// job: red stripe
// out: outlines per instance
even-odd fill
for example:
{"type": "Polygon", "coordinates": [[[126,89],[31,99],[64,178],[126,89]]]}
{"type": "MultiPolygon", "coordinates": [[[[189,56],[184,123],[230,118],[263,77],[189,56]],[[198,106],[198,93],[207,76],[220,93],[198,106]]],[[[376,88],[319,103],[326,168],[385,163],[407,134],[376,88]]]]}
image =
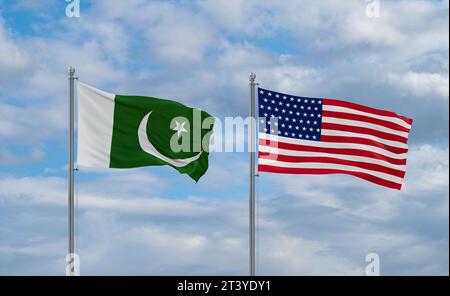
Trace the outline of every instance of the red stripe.
{"type": "Polygon", "coordinates": [[[335,169],[321,169],[313,168],[309,169],[299,168],[288,168],[280,167],[265,165],[259,165],[257,169],[261,172],[281,173],[290,174],[347,174],[355,176],[373,183],[383,186],[395,189],[400,190],[402,185],[397,183],[380,178],[366,173],[335,169]]]}
{"type": "Polygon", "coordinates": [[[368,116],[367,116],[356,114],[347,113],[343,112],[329,111],[324,110],[323,112],[322,110],[322,116],[325,117],[330,117],[344,119],[355,120],[379,125],[396,130],[404,132],[409,132],[410,129],[404,127],[392,122],[375,118],[368,116]]]}
{"type": "Polygon", "coordinates": [[[392,164],[401,165],[406,165],[406,159],[398,159],[386,156],[379,153],[369,151],[360,149],[346,148],[335,148],[321,147],[307,146],[305,145],[288,143],[259,139],[259,145],[273,147],[281,149],[291,150],[298,151],[321,152],[327,153],[360,156],[369,157],[386,161],[392,164]]]}
{"type": "Polygon", "coordinates": [[[413,121],[413,120],[404,116],[399,115],[393,112],[373,108],[362,105],[334,99],[323,99],[323,104],[325,105],[329,105],[345,107],[350,108],[357,110],[374,114],[384,116],[399,118],[401,119],[410,125],[412,125],[413,121]]]}
{"type": "Polygon", "coordinates": [[[381,148],[386,150],[397,154],[405,153],[409,150],[408,149],[396,147],[384,144],[380,142],[374,140],[363,138],[356,137],[340,136],[335,136],[323,135],[319,138],[321,142],[326,142],[347,143],[356,143],[361,144],[368,145],[381,148]]]}
{"type": "Polygon", "coordinates": [[[356,126],[352,126],[340,124],[324,122],[322,124],[322,129],[337,130],[372,135],[388,140],[401,142],[406,144],[408,139],[404,137],[376,130],[369,128],[356,126]]]}
{"type": "Polygon", "coordinates": [[[297,156],[281,155],[279,154],[274,157],[272,153],[259,152],[259,157],[265,159],[273,159],[278,161],[296,163],[309,163],[307,162],[326,163],[347,165],[369,170],[376,171],[388,174],[402,178],[404,177],[405,173],[404,171],[390,168],[377,164],[356,161],[346,160],[330,157],[313,157],[297,156]]]}

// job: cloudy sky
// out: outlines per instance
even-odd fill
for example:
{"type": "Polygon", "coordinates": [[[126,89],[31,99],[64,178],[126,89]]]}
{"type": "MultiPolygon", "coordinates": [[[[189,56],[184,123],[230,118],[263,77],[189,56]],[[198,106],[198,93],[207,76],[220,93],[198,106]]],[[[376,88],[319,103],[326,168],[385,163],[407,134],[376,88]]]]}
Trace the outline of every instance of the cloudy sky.
{"type": "MultiPolygon", "coordinates": [[[[67,66],[73,65],[82,81],[113,93],[146,95],[172,99],[201,108],[218,117],[247,115],[248,111],[248,73],[253,70],[261,87],[304,96],[345,99],[378,108],[390,110],[414,119],[405,183],[401,191],[387,189],[350,176],[317,176],[261,175],[257,182],[257,273],[265,275],[364,275],[366,253],[379,253],[383,275],[449,274],[449,1],[379,1],[379,16],[366,13],[368,2],[363,0],[322,1],[276,0],[145,1],[81,0],[81,18],[67,18],[65,0],[18,1],[0,0],[0,275],[37,274],[64,275],[67,246],[67,133],[68,119],[67,66]]],[[[121,274],[134,275],[246,275],[248,271],[248,156],[243,153],[215,153],[210,156],[210,169],[198,184],[167,166],[120,171],[81,171],[77,173],[77,248],[81,261],[81,273],[85,275],[121,274]]]]}

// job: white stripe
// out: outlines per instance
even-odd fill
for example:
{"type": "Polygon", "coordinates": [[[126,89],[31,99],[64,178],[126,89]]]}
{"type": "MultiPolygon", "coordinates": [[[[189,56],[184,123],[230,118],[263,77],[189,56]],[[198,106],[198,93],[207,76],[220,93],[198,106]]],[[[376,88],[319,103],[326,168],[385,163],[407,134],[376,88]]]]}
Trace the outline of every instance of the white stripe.
{"type": "Polygon", "coordinates": [[[325,116],[322,117],[322,122],[339,124],[351,126],[355,126],[373,129],[376,130],[395,135],[403,137],[407,139],[408,137],[408,132],[396,131],[398,130],[391,129],[384,126],[379,125],[362,121],[345,119],[336,118],[325,116]]]}
{"type": "Polygon", "coordinates": [[[332,169],[345,170],[355,172],[361,172],[369,174],[380,178],[386,180],[388,180],[395,183],[400,184],[402,183],[402,178],[401,178],[384,173],[361,168],[352,166],[338,164],[324,163],[296,163],[284,162],[268,159],[260,159],[258,164],[265,165],[269,165],[278,167],[289,168],[315,169],[332,169]]]}
{"type": "Polygon", "coordinates": [[[302,157],[330,157],[345,160],[362,162],[380,165],[389,168],[403,171],[407,170],[405,165],[398,165],[390,163],[389,162],[374,158],[359,156],[338,154],[318,152],[302,151],[290,150],[267,146],[259,145],[258,151],[266,153],[271,153],[272,157],[276,160],[276,155],[297,156],[302,157]]]}
{"type": "Polygon", "coordinates": [[[371,113],[365,112],[358,110],[350,108],[338,106],[328,105],[324,104],[322,108],[322,110],[327,111],[331,111],[347,113],[352,114],[362,115],[382,120],[394,123],[406,128],[409,129],[411,128],[411,125],[407,123],[403,120],[399,118],[395,117],[386,116],[378,115],[371,113]]]}
{"type": "Polygon", "coordinates": [[[114,109],[114,104],[115,95],[94,88],[78,81],[78,86],[77,90],[78,96],[78,143],[77,166],[85,167],[108,168],[110,163],[110,155],[113,129],[114,109]]]}
{"type": "Polygon", "coordinates": [[[369,139],[387,145],[399,148],[408,149],[408,145],[404,143],[401,142],[388,140],[384,139],[371,135],[366,134],[349,132],[345,131],[330,130],[326,129],[322,129],[321,134],[321,135],[336,136],[355,137],[369,139]]]}
{"type": "Polygon", "coordinates": [[[280,142],[301,145],[316,147],[332,148],[341,149],[359,149],[377,153],[393,158],[398,159],[405,159],[408,155],[405,153],[397,154],[375,146],[361,144],[347,143],[339,143],[325,142],[315,141],[296,139],[271,135],[263,133],[259,133],[259,138],[261,139],[280,142]]]}

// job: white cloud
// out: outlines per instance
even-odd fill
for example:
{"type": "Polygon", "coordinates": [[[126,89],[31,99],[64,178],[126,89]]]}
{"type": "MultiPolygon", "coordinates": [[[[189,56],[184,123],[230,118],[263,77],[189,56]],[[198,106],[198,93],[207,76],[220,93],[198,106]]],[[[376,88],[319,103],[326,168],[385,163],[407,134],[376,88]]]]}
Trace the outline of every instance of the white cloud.
{"type": "Polygon", "coordinates": [[[179,11],[175,10],[169,14],[165,14],[158,24],[148,29],[145,35],[148,39],[148,47],[149,51],[154,53],[155,57],[161,62],[168,64],[172,63],[181,64],[195,62],[202,62],[206,49],[216,42],[208,28],[208,23],[197,16],[179,11]]]}
{"type": "Polygon", "coordinates": [[[15,75],[21,71],[24,71],[30,63],[30,59],[28,54],[17,45],[10,35],[11,35],[4,26],[4,22],[0,15],[0,91],[6,86],[3,83],[3,79],[15,75]]]}
{"type": "Polygon", "coordinates": [[[38,148],[36,148],[29,152],[29,154],[22,155],[16,154],[10,151],[5,148],[0,148],[0,165],[4,165],[8,166],[15,165],[29,165],[29,164],[41,161],[44,158],[45,154],[43,150],[38,148]]]}
{"type": "Polygon", "coordinates": [[[52,98],[56,97],[60,100],[67,101],[67,70],[69,66],[73,66],[77,69],[76,74],[81,81],[88,82],[94,85],[101,85],[110,82],[122,81],[124,74],[120,68],[114,67],[110,61],[103,57],[99,44],[94,41],[88,41],[78,46],[67,42],[55,41],[48,41],[40,39],[32,39],[27,42],[26,45],[33,48],[34,56],[37,65],[30,74],[30,78],[25,80],[26,90],[18,90],[15,95],[28,95],[33,94],[43,98],[52,98]]]}
{"type": "Polygon", "coordinates": [[[65,115],[62,111],[65,105],[57,104],[52,104],[48,106],[41,103],[28,105],[24,107],[20,107],[8,104],[4,104],[0,102],[0,138],[6,141],[1,144],[7,144],[6,140],[13,140],[15,144],[28,144],[43,140],[53,136],[58,132],[66,128],[66,120],[65,115]]]}
{"type": "Polygon", "coordinates": [[[196,1],[203,14],[207,17],[210,24],[214,24],[221,30],[236,33],[255,34],[265,34],[269,28],[272,21],[272,17],[270,11],[264,8],[264,4],[259,1],[226,0],[225,0],[218,0],[214,1],[196,1]]]}
{"type": "Polygon", "coordinates": [[[42,12],[42,10],[48,9],[55,6],[57,4],[57,0],[41,0],[39,1],[17,1],[12,7],[13,9],[20,10],[29,10],[35,12],[42,12]]]}
{"type": "MultiPolygon", "coordinates": [[[[118,68],[113,66],[111,61],[103,56],[100,45],[96,42],[87,41],[80,45],[72,44],[68,41],[48,40],[44,38],[28,38],[14,44],[7,40],[0,42],[0,139],[14,140],[15,144],[24,143],[29,144],[48,139],[54,137],[67,128],[68,101],[67,82],[67,68],[71,65],[77,68],[76,74],[83,81],[96,85],[101,85],[108,83],[122,81],[125,74],[118,68]],[[23,68],[32,63],[33,67],[27,69],[26,76],[23,68]],[[3,54],[1,50],[8,50],[13,52],[3,54]],[[16,71],[21,71],[21,76],[15,75],[16,71]]],[[[0,38],[4,37],[3,31],[0,22],[0,38]]]]}
{"type": "Polygon", "coordinates": [[[420,193],[434,191],[448,192],[449,178],[449,151],[448,147],[444,148],[434,147],[428,144],[424,144],[414,148],[409,152],[407,168],[410,173],[407,174],[406,179],[405,189],[410,194],[417,196],[427,196],[420,193]]]}
{"type": "Polygon", "coordinates": [[[377,49],[388,48],[401,48],[403,56],[407,52],[413,52],[443,49],[448,49],[448,28],[443,24],[448,23],[448,16],[446,7],[440,3],[423,1],[408,1],[380,2],[380,17],[371,18],[366,15],[367,2],[358,0],[350,1],[313,1],[293,1],[274,1],[269,3],[274,15],[274,26],[278,26],[301,36],[307,36],[315,41],[316,45],[325,46],[329,49],[333,47],[350,47],[354,50],[367,50],[367,46],[377,49]],[[417,25],[427,23],[426,27],[417,25]],[[426,40],[434,42],[423,42],[426,40]]]}
{"type": "Polygon", "coordinates": [[[396,74],[389,74],[387,75],[389,82],[395,87],[401,89],[404,93],[422,97],[426,96],[433,97],[435,96],[448,99],[449,95],[449,76],[444,74],[432,73],[419,73],[411,71],[406,72],[408,73],[396,74]]]}

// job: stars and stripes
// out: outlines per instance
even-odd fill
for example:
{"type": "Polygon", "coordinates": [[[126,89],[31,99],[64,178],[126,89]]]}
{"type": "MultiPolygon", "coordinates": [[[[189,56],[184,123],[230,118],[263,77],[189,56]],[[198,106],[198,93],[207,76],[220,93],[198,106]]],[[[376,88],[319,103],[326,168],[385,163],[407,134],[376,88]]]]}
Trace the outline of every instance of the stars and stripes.
{"type": "Polygon", "coordinates": [[[258,104],[260,125],[259,140],[259,153],[258,168],[260,172],[284,173],[293,174],[331,174],[340,173],[349,174],[386,187],[397,189],[401,189],[402,183],[405,173],[408,146],[407,142],[412,120],[394,113],[344,101],[322,98],[310,98],[294,96],[259,88],[258,93],[258,104]]]}

